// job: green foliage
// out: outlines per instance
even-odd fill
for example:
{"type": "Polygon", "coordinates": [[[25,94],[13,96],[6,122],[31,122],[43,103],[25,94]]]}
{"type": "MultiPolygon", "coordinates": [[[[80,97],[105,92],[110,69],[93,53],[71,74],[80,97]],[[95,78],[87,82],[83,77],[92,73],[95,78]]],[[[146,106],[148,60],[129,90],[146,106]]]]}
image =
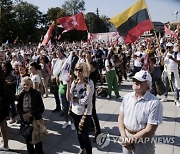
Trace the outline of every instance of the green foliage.
{"type": "Polygon", "coordinates": [[[54,7],[56,8],[52,8],[48,9],[47,15],[49,20],[52,21],[54,21],[58,18],[66,16],[67,14],[65,10],[59,7],[54,7]]]}
{"type": "MultiPolygon", "coordinates": [[[[28,42],[37,43],[40,41],[41,36],[44,36],[50,25],[51,21],[55,21],[58,18],[70,15],[76,14],[85,10],[85,2],[82,0],[66,0],[63,6],[62,4],[62,8],[58,7],[52,8],[49,9],[46,14],[40,12],[38,7],[25,1],[19,0],[1,0],[0,3],[1,4],[0,11],[1,12],[0,21],[1,26],[0,31],[0,43],[5,43],[8,39],[11,44],[18,36],[18,41],[24,43],[30,43],[28,42]]],[[[108,32],[109,28],[109,24],[105,15],[100,17],[94,13],[90,12],[85,15],[85,20],[88,27],[89,32],[94,33],[104,32],[108,32]]],[[[63,34],[61,38],[61,41],[65,40],[69,41],[78,40],[87,40],[87,31],[78,31],[74,30],[63,34]]],[[[56,41],[57,37],[62,33],[63,29],[59,28],[55,25],[53,32],[52,41],[56,41]]]]}
{"type": "Polygon", "coordinates": [[[67,0],[67,2],[66,0],[62,6],[63,9],[70,15],[77,14],[77,13],[85,11],[85,2],[82,0],[67,0]]]}
{"type": "Polygon", "coordinates": [[[90,12],[86,14],[85,17],[86,22],[88,29],[89,32],[91,33],[95,33],[108,32],[109,30],[110,23],[106,20],[108,20],[108,17],[104,16],[100,17],[94,13],[92,12],[90,12]]]}
{"type": "Polygon", "coordinates": [[[31,42],[38,41],[38,36],[37,38],[38,30],[38,25],[40,25],[41,21],[41,17],[42,13],[38,10],[38,7],[32,4],[30,4],[26,2],[20,1],[19,3],[14,6],[14,11],[16,15],[16,23],[17,25],[16,30],[16,34],[19,38],[21,40],[26,43],[31,42]]]}
{"type": "Polygon", "coordinates": [[[1,14],[0,19],[1,17],[0,22],[1,26],[0,31],[0,38],[1,36],[0,41],[3,42],[4,42],[8,40],[13,40],[15,24],[15,15],[13,9],[13,5],[12,0],[1,0],[1,14]]]}

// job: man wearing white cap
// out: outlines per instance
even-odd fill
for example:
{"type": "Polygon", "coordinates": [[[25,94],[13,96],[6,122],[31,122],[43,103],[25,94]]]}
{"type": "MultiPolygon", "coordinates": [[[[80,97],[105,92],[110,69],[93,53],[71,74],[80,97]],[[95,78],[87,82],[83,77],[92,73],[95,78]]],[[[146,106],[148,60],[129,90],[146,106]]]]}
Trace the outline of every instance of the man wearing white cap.
{"type": "Polygon", "coordinates": [[[123,149],[123,154],[131,154],[129,153],[138,154],[154,154],[155,152],[154,142],[152,142],[152,139],[159,124],[162,123],[163,113],[163,109],[162,104],[157,97],[150,93],[149,91],[151,87],[151,84],[152,80],[151,75],[146,71],[142,70],[138,72],[137,72],[133,78],[133,83],[132,87],[134,91],[130,93],[125,95],[120,108],[120,112],[118,120],[119,128],[121,134],[121,138],[123,149]]]}
{"type": "Polygon", "coordinates": [[[166,88],[166,91],[164,96],[163,101],[167,101],[168,94],[169,88],[169,80],[171,80],[172,84],[172,85],[174,92],[175,101],[177,106],[180,106],[179,96],[180,82],[178,66],[179,63],[180,65],[180,53],[178,52],[173,51],[173,44],[170,42],[169,41],[166,45],[166,50],[167,50],[165,55],[164,62],[164,69],[163,76],[166,88]]]}

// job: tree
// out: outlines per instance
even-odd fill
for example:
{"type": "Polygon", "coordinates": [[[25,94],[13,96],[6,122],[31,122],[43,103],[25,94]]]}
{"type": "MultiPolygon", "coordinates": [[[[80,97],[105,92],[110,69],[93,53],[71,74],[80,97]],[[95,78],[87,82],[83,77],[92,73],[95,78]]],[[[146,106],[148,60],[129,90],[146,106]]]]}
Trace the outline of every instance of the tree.
{"type": "Polygon", "coordinates": [[[1,26],[0,31],[0,42],[2,42],[2,43],[8,40],[10,41],[8,42],[12,42],[13,41],[14,33],[15,21],[14,19],[15,15],[13,9],[13,5],[12,0],[2,0],[0,1],[1,5],[1,9],[0,12],[1,10],[0,22],[1,26]]]}
{"type": "Polygon", "coordinates": [[[38,25],[39,27],[41,24],[41,18],[42,14],[38,9],[38,7],[32,4],[30,4],[26,2],[20,1],[14,7],[14,11],[16,15],[16,19],[15,17],[17,23],[16,32],[16,36],[25,43],[32,42],[36,42],[38,41],[40,37],[38,25]]]}
{"type": "Polygon", "coordinates": [[[56,19],[67,15],[66,11],[63,9],[59,7],[54,7],[56,8],[52,8],[48,9],[47,14],[49,20],[51,21],[55,21],[56,19]]]}
{"type": "Polygon", "coordinates": [[[98,33],[109,32],[110,23],[108,21],[108,17],[106,16],[102,16],[100,17],[96,14],[92,12],[90,12],[85,15],[85,19],[87,24],[88,30],[91,33],[98,33]]]}
{"type": "Polygon", "coordinates": [[[103,15],[99,18],[101,19],[102,29],[103,32],[109,32],[109,28],[111,27],[111,23],[108,21],[109,19],[110,18],[104,15],[103,15]]]}
{"type": "Polygon", "coordinates": [[[82,0],[68,0],[70,1],[65,1],[63,5],[62,6],[63,9],[70,15],[77,14],[77,13],[85,11],[85,2],[82,0]]]}

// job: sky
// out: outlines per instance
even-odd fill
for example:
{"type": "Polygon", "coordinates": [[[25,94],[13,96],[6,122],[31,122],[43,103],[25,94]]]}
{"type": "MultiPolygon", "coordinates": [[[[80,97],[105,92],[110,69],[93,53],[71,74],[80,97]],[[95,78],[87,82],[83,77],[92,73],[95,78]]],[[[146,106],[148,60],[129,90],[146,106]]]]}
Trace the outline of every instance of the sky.
{"type": "MultiPolygon", "coordinates": [[[[180,0],[146,0],[146,2],[148,6],[149,13],[152,20],[153,21],[159,21],[165,23],[169,21],[175,21],[177,18],[180,22],[180,0]],[[174,13],[175,12],[178,11],[178,15],[172,13],[174,13]]],[[[86,9],[84,13],[92,12],[96,13],[96,9],[98,8],[99,10],[99,15],[105,15],[111,18],[112,17],[122,12],[138,1],[136,0],[84,0],[85,2],[85,9],[86,9]]],[[[65,0],[26,0],[27,2],[35,5],[38,6],[40,11],[44,13],[48,12],[48,8],[55,7],[61,7],[65,0]]]]}

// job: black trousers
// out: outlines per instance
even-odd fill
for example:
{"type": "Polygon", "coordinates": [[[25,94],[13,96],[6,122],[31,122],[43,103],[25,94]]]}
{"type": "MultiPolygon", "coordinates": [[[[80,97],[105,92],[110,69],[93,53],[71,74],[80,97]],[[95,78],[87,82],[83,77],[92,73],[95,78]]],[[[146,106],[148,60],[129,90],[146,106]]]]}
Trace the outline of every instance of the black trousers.
{"type": "Polygon", "coordinates": [[[84,120],[83,128],[80,135],[78,132],[78,129],[80,121],[82,117],[82,115],[77,115],[72,112],[71,111],[71,115],[74,121],[74,124],[77,131],[78,140],[80,145],[81,149],[85,149],[87,154],[92,154],[92,147],[89,136],[89,129],[91,117],[91,115],[86,115],[85,122],[84,120]]]}
{"type": "Polygon", "coordinates": [[[93,105],[92,109],[92,113],[91,117],[92,121],[91,123],[93,126],[95,130],[95,136],[99,135],[101,132],[101,130],[98,117],[96,111],[96,96],[95,92],[96,94],[95,90],[93,96],[92,101],[92,105],[93,105]]]}
{"type": "Polygon", "coordinates": [[[42,144],[42,142],[40,142],[34,145],[30,143],[31,139],[32,138],[28,138],[26,141],[28,153],[31,154],[44,154],[42,144]]]}
{"type": "Polygon", "coordinates": [[[60,109],[61,110],[60,102],[59,95],[58,94],[54,94],[54,96],[56,104],[56,109],[60,109]]]}

